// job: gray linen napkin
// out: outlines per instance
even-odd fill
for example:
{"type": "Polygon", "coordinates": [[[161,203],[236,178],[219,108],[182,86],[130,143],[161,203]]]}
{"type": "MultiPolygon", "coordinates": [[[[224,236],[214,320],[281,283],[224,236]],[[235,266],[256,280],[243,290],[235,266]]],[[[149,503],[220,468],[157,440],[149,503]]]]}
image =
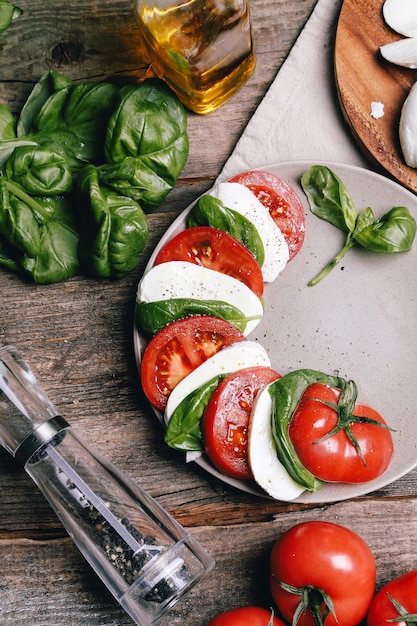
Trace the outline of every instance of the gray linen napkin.
{"type": "Polygon", "coordinates": [[[341,111],[336,91],[333,68],[336,27],[342,0],[318,0],[312,14],[269,89],[247,126],[217,180],[225,180],[238,173],[249,169],[286,161],[314,160],[318,163],[326,161],[350,164],[370,168],[369,164],[355,144],[341,111]]]}

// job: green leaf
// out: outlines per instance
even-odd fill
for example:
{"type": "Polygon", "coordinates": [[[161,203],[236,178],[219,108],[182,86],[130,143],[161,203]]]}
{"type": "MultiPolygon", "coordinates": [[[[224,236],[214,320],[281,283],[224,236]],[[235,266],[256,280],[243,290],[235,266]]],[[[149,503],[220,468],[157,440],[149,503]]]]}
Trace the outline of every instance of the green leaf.
{"type": "Polygon", "coordinates": [[[176,298],[176,299],[156,301],[154,302],[141,302],[137,304],[137,316],[138,322],[143,331],[148,333],[154,335],[166,325],[172,321],[193,315],[211,315],[223,319],[232,323],[243,333],[249,320],[244,315],[240,310],[226,302],[218,301],[176,298]]]}
{"type": "Polygon", "coordinates": [[[60,155],[49,148],[37,146],[18,146],[14,150],[5,163],[3,169],[3,176],[7,179],[20,186],[28,194],[36,196],[41,196],[56,195],[70,191],[73,183],[73,176],[66,160],[60,155]]]}
{"type": "Polygon", "coordinates": [[[122,88],[119,93],[119,101],[108,123],[105,144],[105,155],[110,166],[104,167],[101,173],[102,180],[124,194],[129,195],[142,202],[145,210],[152,211],[158,206],[175,184],[188,158],[189,145],[187,131],[187,116],[184,108],[177,98],[161,81],[151,79],[135,86],[129,85],[122,88]]]}
{"type": "Polygon", "coordinates": [[[226,375],[226,374],[215,377],[188,395],[182,401],[173,412],[169,420],[166,430],[164,440],[169,446],[178,450],[189,451],[198,451],[203,449],[201,430],[201,421],[204,411],[213,392],[219,383],[226,375]]]}
{"type": "Polygon", "coordinates": [[[308,199],[311,211],[320,218],[329,222],[338,228],[346,232],[352,232],[355,226],[357,215],[354,204],[344,184],[337,175],[327,167],[318,165],[314,165],[307,170],[303,175],[301,179],[301,185],[308,199]]]}
{"type": "Polygon", "coordinates": [[[191,210],[188,217],[188,227],[195,226],[210,226],[228,233],[249,249],[258,262],[261,267],[263,265],[265,256],[263,242],[254,224],[243,215],[227,207],[218,199],[207,194],[200,197],[191,210]]]}
{"type": "Polygon", "coordinates": [[[136,266],[138,257],[145,247],[148,237],[148,226],[146,217],[140,206],[135,201],[99,184],[97,169],[92,165],[87,165],[80,173],[77,182],[77,208],[80,224],[80,237],[79,254],[82,265],[90,275],[101,277],[121,278],[131,272],[136,266]]]}
{"type": "Polygon", "coordinates": [[[416,233],[416,221],[407,208],[403,207],[394,207],[379,219],[361,230],[355,237],[356,241],[367,249],[379,253],[392,253],[409,251],[412,247],[416,233]]]}
{"type": "Polygon", "coordinates": [[[56,197],[56,209],[54,218],[39,226],[40,250],[36,256],[30,257],[26,255],[18,256],[17,261],[24,272],[36,282],[42,284],[53,283],[65,280],[77,274],[79,270],[79,264],[77,251],[78,245],[78,236],[71,204],[67,198],[56,197]]]}
{"type": "Polygon", "coordinates": [[[23,14],[23,10],[14,5],[7,0],[0,0],[0,33],[7,29],[13,20],[16,19],[23,14]]]}

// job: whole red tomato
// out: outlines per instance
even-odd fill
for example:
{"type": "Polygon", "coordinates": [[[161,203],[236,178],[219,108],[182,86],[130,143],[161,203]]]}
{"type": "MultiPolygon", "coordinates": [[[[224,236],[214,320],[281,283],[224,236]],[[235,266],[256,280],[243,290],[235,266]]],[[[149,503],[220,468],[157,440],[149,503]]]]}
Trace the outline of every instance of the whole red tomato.
{"type": "Polygon", "coordinates": [[[376,565],[371,550],[362,538],[348,528],[329,522],[314,521],[298,524],[287,531],[275,542],[270,559],[270,587],[273,598],[283,618],[289,622],[301,626],[357,626],[366,615],[374,595],[376,575],[376,565]]]}
{"type": "Polygon", "coordinates": [[[367,619],[367,626],[386,626],[390,623],[400,626],[411,626],[417,624],[417,570],[413,570],[391,581],[382,587],[375,596],[370,608],[367,619]]]}
{"type": "Polygon", "coordinates": [[[393,442],[390,430],[381,415],[372,408],[363,404],[358,404],[346,408],[338,403],[341,391],[320,383],[312,383],[305,391],[290,422],[289,429],[289,437],[302,464],[316,477],[327,482],[363,483],[375,479],[387,469],[393,456],[393,442]]]}
{"type": "Polygon", "coordinates": [[[285,626],[282,621],[273,616],[272,612],[262,608],[253,606],[248,606],[235,609],[225,612],[217,616],[208,622],[207,626],[285,626]]]}

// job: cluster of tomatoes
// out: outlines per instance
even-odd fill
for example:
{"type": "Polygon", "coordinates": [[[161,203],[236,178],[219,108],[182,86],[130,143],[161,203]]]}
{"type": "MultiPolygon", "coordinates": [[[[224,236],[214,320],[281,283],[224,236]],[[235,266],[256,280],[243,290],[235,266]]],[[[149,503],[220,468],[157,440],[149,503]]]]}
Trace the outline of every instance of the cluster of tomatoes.
{"type": "Polygon", "coordinates": [[[360,536],[344,526],[325,521],[309,521],[294,526],[280,536],[273,546],[270,558],[270,591],[275,604],[283,621],[266,609],[253,606],[243,607],[222,613],[210,621],[206,626],[284,626],[288,624],[295,626],[356,626],[366,622],[367,626],[385,626],[391,623],[403,626],[411,626],[417,624],[417,570],[410,571],[387,583],[375,595],[376,573],[376,563],[370,548],[360,536]]]}

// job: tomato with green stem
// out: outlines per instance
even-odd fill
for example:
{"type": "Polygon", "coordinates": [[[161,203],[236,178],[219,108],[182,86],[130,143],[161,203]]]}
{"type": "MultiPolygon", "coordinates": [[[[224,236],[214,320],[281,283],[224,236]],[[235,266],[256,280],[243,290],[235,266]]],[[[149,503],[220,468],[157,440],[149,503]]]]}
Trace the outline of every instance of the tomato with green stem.
{"type": "Polygon", "coordinates": [[[247,606],[227,611],[215,617],[207,623],[207,626],[284,626],[283,622],[274,616],[273,611],[269,611],[263,608],[254,606],[247,606]]]}
{"type": "Polygon", "coordinates": [[[412,570],[392,580],[379,589],[372,602],[367,618],[367,626],[387,626],[387,624],[394,624],[397,626],[415,626],[417,623],[417,570],[412,570]]]}
{"type": "Polygon", "coordinates": [[[273,599],[282,617],[295,626],[356,626],[365,618],[374,595],[376,576],[376,564],[370,548],[362,538],[350,529],[332,522],[318,521],[309,521],[294,526],[281,535],[274,545],[270,557],[270,587],[273,599]]]}
{"type": "Polygon", "coordinates": [[[320,383],[313,383],[305,390],[289,424],[289,436],[299,460],[315,477],[327,482],[361,483],[375,479],[387,469],[393,456],[393,442],[391,431],[380,414],[369,406],[356,403],[357,391],[353,381],[349,381],[342,391],[320,383]]]}

